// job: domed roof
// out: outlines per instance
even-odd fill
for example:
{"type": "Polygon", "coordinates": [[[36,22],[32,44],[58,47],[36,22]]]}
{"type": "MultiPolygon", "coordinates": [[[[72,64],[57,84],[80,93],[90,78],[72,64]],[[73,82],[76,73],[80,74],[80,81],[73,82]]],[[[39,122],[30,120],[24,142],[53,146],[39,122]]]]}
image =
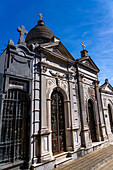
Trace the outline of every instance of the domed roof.
{"type": "Polygon", "coordinates": [[[45,39],[50,41],[55,35],[53,33],[45,24],[44,26],[44,21],[43,20],[39,20],[37,25],[33,28],[31,29],[27,35],[26,39],[26,43],[36,40],[34,41],[39,40],[43,39],[42,40],[44,39],[45,41],[45,39]]]}

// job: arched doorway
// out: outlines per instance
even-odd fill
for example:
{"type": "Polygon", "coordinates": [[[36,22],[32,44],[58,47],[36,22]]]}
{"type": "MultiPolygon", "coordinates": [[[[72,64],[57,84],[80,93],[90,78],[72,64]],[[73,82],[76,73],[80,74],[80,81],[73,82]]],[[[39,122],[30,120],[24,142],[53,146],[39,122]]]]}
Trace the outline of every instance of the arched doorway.
{"type": "Polygon", "coordinates": [[[64,101],[63,96],[60,91],[54,90],[51,96],[51,121],[52,137],[52,149],[53,155],[55,155],[65,151],[65,128],[64,111],[64,101]]]}
{"type": "Polygon", "coordinates": [[[0,163],[13,163],[17,161],[23,160],[26,163],[28,161],[29,157],[29,138],[30,124],[29,105],[29,99],[27,93],[21,90],[14,89],[10,89],[5,96],[3,108],[2,119],[1,131],[0,146],[0,163]]]}
{"type": "Polygon", "coordinates": [[[92,142],[96,142],[97,141],[96,132],[95,123],[94,112],[93,107],[93,103],[90,99],[88,102],[88,108],[89,116],[89,120],[88,124],[89,122],[89,127],[91,135],[92,142]]]}
{"type": "Polygon", "coordinates": [[[113,123],[112,116],[111,107],[109,103],[108,105],[108,111],[110,124],[111,128],[111,132],[113,133],[113,123]]]}

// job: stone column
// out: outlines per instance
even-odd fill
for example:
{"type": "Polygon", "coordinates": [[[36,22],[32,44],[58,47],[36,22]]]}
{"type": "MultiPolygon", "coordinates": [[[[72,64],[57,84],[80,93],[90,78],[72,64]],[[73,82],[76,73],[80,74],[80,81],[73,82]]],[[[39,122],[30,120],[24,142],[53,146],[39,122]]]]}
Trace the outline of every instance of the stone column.
{"type": "Polygon", "coordinates": [[[104,116],[103,113],[101,101],[99,89],[99,81],[95,81],[95,85],[96,95],[97,101],[98,113],[100,126],[101,140],[106,140],[107,138],[105,126],[104,116]]]}
{"type": "Polygon", "coordinates": [[[84,74],[78,73],[78,85],[79,95],[80,109],[81,124],[81,138],[82,146],[86,147],[90,147],[92,144],[92,142],[89,136],[89,128],[88,126],[86,113],[84,103],[84,95],[83,88],[83,84],[82,80],[84,76],[82,75],[84,74]]]}

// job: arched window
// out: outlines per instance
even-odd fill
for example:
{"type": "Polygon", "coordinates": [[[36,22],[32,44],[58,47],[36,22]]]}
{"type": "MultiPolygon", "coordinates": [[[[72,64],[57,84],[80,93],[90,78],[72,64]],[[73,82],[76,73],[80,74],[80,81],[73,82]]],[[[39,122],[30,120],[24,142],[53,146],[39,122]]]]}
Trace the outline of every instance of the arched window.
{"type": "Polygon", "coordinates": [[[89,116],[88,114],[89,120],[88,121],[90,122],[88,122],[91,135],[92,142],[96,142],[97,141],[96,132],[95,123],[94,112],[93,107],[93,103],[90,99],[88,102],[88,108],[89,116]]]}
{"type": "Polygon", "coordinates": [[[111,132],[113,133],[113,123],[112,116],[111,107],[109,103],[108,105],[108,111],[110,124],[111,128],[111,132]]]}
{"type": "Polygon", "coordinates": [[[28,113],[29,107],[29,100],[27,95],[26,92],[19,90],[14,89],[10,89],[7,93],[4,100],[3,110],[2,117],[1,131],[0,142],[0,163],[16,162],[16,161],[20,160],[24,160],[28,159],[29,153],[29,135],[28,131],[29,127],[30,117],[28,113]]]}
{"type": "Polygon", "coordinates": [[[51,97],[51,121],[52,137],[52,149],[53,155],[60,153],[65,151],[65,128],[64,111],[64,100],[62,95],[59,91],[55,90],[54,90],[51,97]]]}

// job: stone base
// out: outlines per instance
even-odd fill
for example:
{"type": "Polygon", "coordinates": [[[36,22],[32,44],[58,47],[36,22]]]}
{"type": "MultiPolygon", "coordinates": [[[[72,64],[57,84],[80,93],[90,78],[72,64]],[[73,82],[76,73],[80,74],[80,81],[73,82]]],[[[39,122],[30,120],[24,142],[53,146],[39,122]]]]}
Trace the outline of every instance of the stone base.
{"type": "Polygon", "coordinates": [[[108,140],[109,138],[110,142],[113,142],[113,134],[111,133],[108,134],[108,140]]]}
{"type": "Polygon", "coordinates": [[[32,170],[46,170],[44,169],[49,170],[55,169],[54,168],[55,164],[55,160],[53,160],[43,163],[38,163],[40,164],[36,163],[38,164],[33,164],[31,167],[32,170]]]}
{"type": "Polygon", "coordinates": [[[87,154],[104,146],[109,144],[109,140],[105,140],[107,141],[97,142],[92,143],[92,146],[87,148],[78,148],[78,150],[74,151],[65,152],[61,154],[54,156],[54,160],[49,161],[37,164],[33,164],[32,166],[32,170],[50,170],[54,169],[54,168],[67,163],[75,159],[77,159],[87,154]]]}
{"type": "Polygon", "coordinates": [[[101,142],[97,142],[93,143],[91,147],[86,148],[82,148],[79,150],[75,152],[71,153],[71,154],[73,158],[73,159],[77,159],[89,153],[102,147],[109,144],[109,140],[108,140],[101,142]]]}
{"type": "Polygon", "coordinates": [[[47,162],[53,159],[52,158],[52,157],[48,151],[47,153],[42,155],[40,158],[40,162],[42,163],[47,162]]]}
{"type": "Polygon", "coordinates": [[[0,170],[14,170],[21,169],[23,167],[24,163],[23,161],[18,161],[14,163],[5,164],[7,165],[2,165],[0,166],[0,170]]]}

